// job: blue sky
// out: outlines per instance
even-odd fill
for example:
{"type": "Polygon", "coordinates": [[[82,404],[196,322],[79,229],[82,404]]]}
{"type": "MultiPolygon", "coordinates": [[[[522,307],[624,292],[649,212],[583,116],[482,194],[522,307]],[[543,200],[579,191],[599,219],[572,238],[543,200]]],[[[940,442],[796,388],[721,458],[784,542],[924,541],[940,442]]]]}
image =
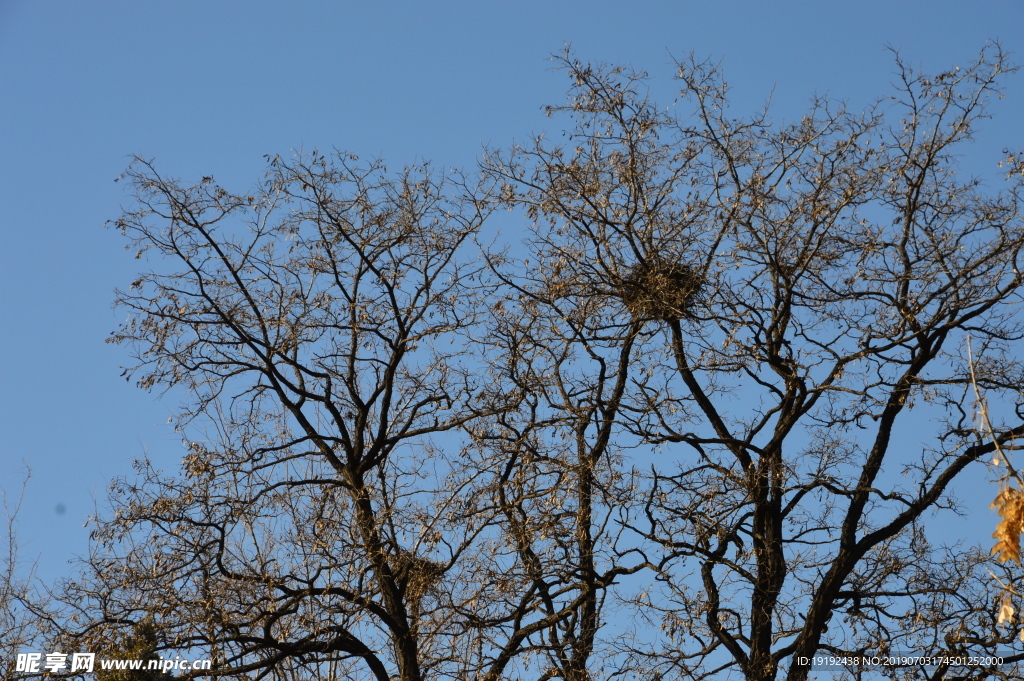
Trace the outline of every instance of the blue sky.
{"type": "MultiPolygon", "coordinates": [[[[894,66],[885,46],[899,47],[911,63],[935,71],[970,60],[988,39],[997,39],[1024,64],[1024,2],[959,2],[558,2],[65,2],[0,0],[0,377],[0,487],[16,495],[25,466],[33,470],[19,522],[25,558],[39,558],[41,576],[65,574],[67,559],[86,550],[85,519],[104,501],[106,484],[145,452],[171,471],[181,460],[178,438],[166,423],[175,402],[142,392],[119,377],[127,350],[102,342],[119,321],[110,305],[114,287],[131,282],[141,265],[125,251],[119,235],[103,227],[128,199],[116,179],[133,153],[155,158],[161,172],[193,181],[207,174],[238,191],[262,177],[264,154],[287,154],[291,148],[342,148],[367,156],[381,156],[394,166],[424,157],[440,164],[471,167],[484,144],[499,146],[541,131],[559,132],[560,121],[544,118],[540,106],[561,101],[565,84],[546,59],[569,42],[583,59],[631,64],[650,72],[665,105],[672,103],[671,56],[692,52],[722,60],[738,112],[749,111],[772,92],[779,116],[797,116],[815,91],[846,99],[856,109],[887,93],[894,66]]],[[[1024,74],[1009,79],[1005,98],[963,162],[975,173],[993,173],[1002,147],[1024,147],[1024,74]]],[[[980,489],[975,503],[986,520],[991,489],[980,489]]]]}

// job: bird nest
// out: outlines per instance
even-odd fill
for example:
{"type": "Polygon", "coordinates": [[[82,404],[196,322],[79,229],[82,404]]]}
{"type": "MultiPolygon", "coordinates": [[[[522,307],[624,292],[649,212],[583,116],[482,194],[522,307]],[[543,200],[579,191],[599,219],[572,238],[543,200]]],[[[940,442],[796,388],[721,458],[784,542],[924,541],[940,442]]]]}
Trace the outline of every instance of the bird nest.
{"type": "Polygon", "coordinates": [[[415,555],[410,552],[400,551],[394,558],[393,568],[396,580],[405,587],[408,597],[413,600],[418,600],[444,575],[444,566],[427,558],[415,555]]]}
{"type": "Polygon", "coordinates": [[[656,259],[638,263],[630,268],[619,284],[618,293],[625,307],[636,317],[669,321],[675,321],[688,316],[695,298],[704,282],[702,276],[687,264],[656,259]]]}

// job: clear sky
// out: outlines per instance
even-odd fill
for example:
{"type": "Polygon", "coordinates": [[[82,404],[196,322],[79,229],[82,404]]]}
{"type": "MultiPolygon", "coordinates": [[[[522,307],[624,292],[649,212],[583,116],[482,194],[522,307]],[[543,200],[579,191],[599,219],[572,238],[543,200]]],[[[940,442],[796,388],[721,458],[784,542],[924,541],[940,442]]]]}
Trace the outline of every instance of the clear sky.
{"type": "MultiPolygon", "coordinates": [[[[133,154],[155,157],[160,172],[192,181],[206,174],[239,191],[263,176],[263,155],[332,146],[384,159],[394,166],[423,157],[444,165],[472,167],[484,143],[499,146],[544,130],[558,134],[560,122],[543,117],[541,105],[561,102],[565,84],[546,59],[568,42],[586,60],[627,63],[650,72],[663,104],[672,104],[671,56],[694,52],[721,60],[741,114],[773,94],[780,115],[797,115],[814,92],[845,98],[854,109],[888,93],[894,65],[885,45],[899,48],[909,61],[933,72],[971,60],[988,39],[997,39],[1024,64],[1024,3],[1014,0],[969,2],[701,2],[513,1],[431,2],[139,2],[0,0],[0,487],[15,495],[26,466],[33,470],[19,524],[26,558],[39,557],[42,576],[65,574],[69,557],[85,552],[88,530],[82,527],[114,476],[130,473],[131,460],[145,452],[172,471],[182,458],[177,437],[165,423],[175,403],[142,392],[119,377],[127,349],[102,342],[119,321],[110,306],[113,288],[129,283],[142,265],[123,249],[120,235],[103,228],[128,198],[115,180],[133,154]]],[[[1024,73],[1008,80],[1006,95],[964,162],[975,173],[993,173],[1002,147],[1024,148],[1024,79],[1024,73]]],[[[991,489],[975,499],[985,515],[991,489]]]]}

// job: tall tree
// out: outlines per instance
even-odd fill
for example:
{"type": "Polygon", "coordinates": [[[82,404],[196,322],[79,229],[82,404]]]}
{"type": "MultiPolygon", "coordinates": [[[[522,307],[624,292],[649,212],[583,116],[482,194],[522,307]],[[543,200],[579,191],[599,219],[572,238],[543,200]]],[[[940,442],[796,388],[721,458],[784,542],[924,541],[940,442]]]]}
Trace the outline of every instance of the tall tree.
{"type": "MultiPolygon", "coordinates": [[[[1024,223],[1019,210],[1024,167],[1014,155],[1004,159],[1008,188],[990,194],[979,180],[957,174],[958,148],[969,140],[1008,66],[999,46],[989,46],[975,63],[928,78],[898,60],[897,95],[859,114],[820,98],[797,123],[775,123],[767,110],[745,119],[729,112],[726,85],[714,66],[691,59],[677,63],[682,99],[693,111],[681,118],[648,102],[645,75],[622,68],[592,66],[564,54],[560,64],[574,82],[568,104],[550,111],[571,117],[567,143],[555,144],[544,137],[487,158],[486,169],[536,222],[535,250],[550,302],[547,318],[583,330],[591,341],[618,339],[629,402],[574,390],[557,405],[568,419],[582,413],[572,402],[585,394],[595,410],[612,410],[620,445],[647,445],[650,455],[630,458],[649,465],[641,510],[631,503],[640,492],[616,500],[644,563],[656,566],[654,587],[629,597],[637,627],[634,643],[605,639],[622,654],[619,668],[642,678],[705,678],[736,668],[746,679],[805,679],[814,653],[883,655],[897,650],[966,655],[1009,649],[1017,629],[997,627],[998,583],[985,572],[986,557],[927,530],[932,512],[955,507],[951,484],[968,467],[1024,433],[1024,425],[1012,425],[979,442],[968,415],[970,378],[965,341],[983,347],[979,381],[1022,415],[1019,318],[1024,223]],[[927,414],[923,433],[913,407],[927,414]]],[[[551,345],[527,323],[518,328],[541,346],[551,345]]],[[[595,385],[605,373],[574,363],[595,385]]],[[[943,667],[926,673],[943,679],[943,667]]]]}
{"type": "MultiPolygon", "coordinates": [[[[733,115],[717,68],[691,59],[678,63],[685,116],[648,101],[646,75],[623,68],[592,66],[565,54],[559,63],[572,82],[569,102],[550,111],[569,120],[569,138],[560,146],[543,137],[484,157],[482,184],[422,166],[393,175],[344,155],[271,159],[267,179],[252,193],[232,194],[207,178],[189,187],[139,160],[128,173],[137,202],[117,223],[141,254],[156,254],[157,267],[118,296],[132,317],[111,340],[131,345],[139,362],[129,371],[143,387],[189,391],[179,425],[189,444],[181,475],[164,475],[147,462],[114,486],[114,515],[98,523],[85,575],[66,586],[65,600],[77,609],[67,634],[87,643],[147,621],[163,649],[212,655],[217,675],[254,678],[501,679],[698,678],[807,679],[814,654],[1022,656],[1017,627],[1005,625],[1012,569],[942,535],[933,514],[957,511],[953,482],[1000,447],[1008,454],[1024,426],[1013,422],[979,439],[971,416],[972,382],[1019,420],[1024,414],[1020,362],[1024,165],[1008,156],[1006,188],[997,192],[958,172],[958,157],[1010,67],[996,45],[974,63],[930,78],[899,64],[897,95],[857,114],[822,98],[796,123],[733,115]],[[476,245],[483,222],[499,202],[522,212],[527,243],[501,251],[476,245]]],[[[913,662],[872,670],[894,678],[959,674],[1014,678],[1011,664],[922,666],[913,662]]]]}
{"type": "Polygon", "coordinates": [[[184,387],[193,396],[178,425],[191,433],[182,477],[167,477],[140,461],[138,478],[117,483],[118,512],[94,533],[100,549],[91,559],[96,581],[81,581],[73,590],[103,608],[91,634],[100,637],[111,627],[149,618],[170,646],[214,655],[220,674],[278,675],[325,669],[413,681],[434,676],[458,657],[449,610],[473,599],[476,588],[448,574],[467,557],[481,528],[459,516],[461,484],[448,474],[458,459],[437,436],[463,428],[495,408],[478,361],[467,353],[481,320],[479,298],[488,292],[481,266],[467,250],[486,213],[457,176],[443,176],[421,166],[390,177],[379,163],[361,167],[350,157],[313,155],[288,162],[271,158],[269,177],[253,194],[231,194],[207,178],[194,187],[164,178],[141,159],[128,172],[139,206],[116,223],[140,250],[177,263],[167,272],[146,274],[118,297],[134,316],[111,340],[133,345],[139,364],[130,371],[143,387],[184,387]]]}

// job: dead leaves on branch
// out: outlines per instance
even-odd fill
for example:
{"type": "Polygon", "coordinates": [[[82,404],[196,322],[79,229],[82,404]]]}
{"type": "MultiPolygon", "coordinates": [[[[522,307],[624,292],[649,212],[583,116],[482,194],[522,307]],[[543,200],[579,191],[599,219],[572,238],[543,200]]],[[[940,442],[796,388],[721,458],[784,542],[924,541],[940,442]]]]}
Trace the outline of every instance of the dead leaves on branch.
{"type": "Polygon", "coordinates": [[[991,552],[1000,562],[1014,561],[1021,565],[1021,553],[1020,536],[1024,528],[1024,492],[1014,487],[1007,487],[1001,490],[991,505],[1001,517],[993,536],[997,541],[991,552]]]}

